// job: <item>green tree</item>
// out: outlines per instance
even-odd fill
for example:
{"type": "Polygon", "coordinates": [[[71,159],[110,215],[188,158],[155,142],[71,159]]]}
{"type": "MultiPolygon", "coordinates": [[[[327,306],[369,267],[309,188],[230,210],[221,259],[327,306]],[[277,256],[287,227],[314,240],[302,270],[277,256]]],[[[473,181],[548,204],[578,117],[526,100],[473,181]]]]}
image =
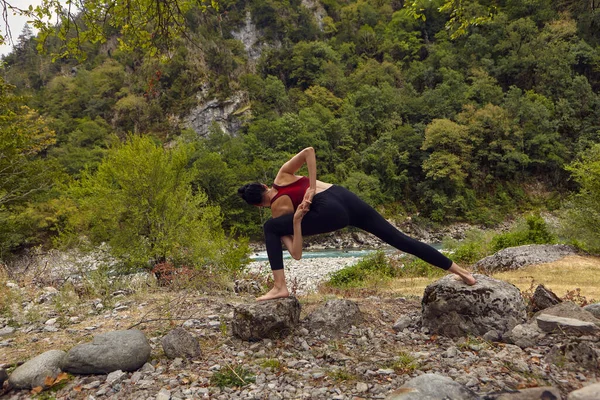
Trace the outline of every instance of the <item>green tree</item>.
{"type": "Polygon", "coordinates": [[[69,227],[73,234],[86,233],[93,245],[108,242],[112,253],[122,261],[125,268],[147,267],[159,262],[170,261],[177,265],[191,265],[199,268],[209,265],[217,265],[225,259],[227,247],[221,225],[220,207],[207,204],[207,196],[201,191],[192,191],[192,183],[197,175],[196,171],[186,168],[190,160],[191,146],[183,144],[167,151],[147,137],[132,136],[126,142],[111,149],[96,171],[83,173],[80,181],[72,184],[68,193],[77,206],[77,211],[70,216],[69,227]]]}

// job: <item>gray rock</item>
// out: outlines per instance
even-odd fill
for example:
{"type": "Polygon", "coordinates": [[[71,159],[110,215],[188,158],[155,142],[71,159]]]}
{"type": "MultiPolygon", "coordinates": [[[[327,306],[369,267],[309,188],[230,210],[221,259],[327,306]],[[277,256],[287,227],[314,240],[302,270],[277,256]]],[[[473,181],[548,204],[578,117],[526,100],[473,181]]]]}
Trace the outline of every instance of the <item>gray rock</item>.
{"type": "Polygon", "coordinates": [[[289,297],[287,298],[270,300],[247,304],[242,304],[235,307],[232,325],[232,329],[233,335],[243,340],[258,340],[266,338],[276,338],[285,336],[298,324],[301,309],[301,305],[295,297],[289,297]]]}
{"type": "Polygon", "coordinates": [[[156,400],[170,400],[171,398],[171,393],[168,389],[162,388],[158,393],[156,397],[156,400]]]}
{"type": "Polygon", "coordinates": [[[548,289],[543,285],[538,285],[533,295],[531,303],[531,308],[533,312],[536,312],[553,306],[562,302],[558,296],[548,289]]]}
{"type": "Polygon", "coordinates": [[[363,321],[363,317],[358,306],[355,302],[348,300],[329,300],[321,307],[312,312],[304,321],[303,325],[311,332],[328,336],[336,336],[345,333],[352,325],[357,326],[363,321]]]}
{"type": "Polygon", "coordinates": [[[536,321],[539,328],[545,332],[551,333],[549,332],[559,331],[574,334],[591,334],[600,331],[600,327],[592,322],[587,322],[572,318],[558,317],[553,315],[543,314],[536,317],[536,321]]]}
{"type": "Polygon", "coordinates": [[[396,321],[392,327],[395,332],[399,332],[404,330],[404,329],[409,327],[412,323],[413,322],[411,318],[407,316],[402,316],[404,317],[401,317],[396,321]]]}
{"type": "Polygon", "coordinates": [[[585,341],[581,341],[573,339],[565,343],[554,345],[546,356],[547,363],[548,362],[556,365],[563,366],[565,362],[571,362],[593,370],[597,370],[599,366],[599,352],[592,343],[585,341]]]}
{"type": "Polygon", "coordinates": [[[595,303],[583,307],[584,310],[591,313],[594,317],[600,319],[600,303],[595,303]]]}
{"type": "Polygon", "coordinates": [[[547,315],[575,319],[580,321],[589,322],[593,323],[600,326],[600,319],[595,318],[593,314],[574,303],[570,301],[566,301],[551,307],[545,309],[535,314],[534,317],[538,317],[541,315],[547,315]]]}
{"type": "Polygon", "coordinates": [[[118,370],[127,371],[134,371],[143,366],[150,357],[151,349],[149,344],[142,331],[135,330],[115,331],[106,333],[95,336],[92,342],[78,345],[71,349],[65,357],[62,369],[69,372],[79,374],[103,374],[118,370]]]}
{"type": "Polygon", "coordinates": [[[253,280],[247,279],[239,279],[234,282],[234,291],[237,293],[247,293],[255,295],[261,293],[262,289],[259,284],[259,283],[253,280]]]}
{"type": "Polygon", "coordinates": [[[11,386],[17,389],[29,389],[40,386],[46,388],[45,381],[47,377],[54,379],[62,372],[60,367],[65,356],[65,352],[58,350],[50,350],[26,362],[14,370],[8,379],[11,386]]]}
{"type": "Polygon", "coordinates": [[[0,331],[0,337],[6,336],[10,335],[14,333],[16,329],[12,327],[6,326],[8,327],[1,328],[0,331]]]}
{"type": "Polygon", "coordinates": [[[436,374],[424,374],[408,381],[403,386],[386,397],[386,400],[478,400],[479,396],[465,386],[452,380],[451,378],[436,374]]]}
{"type": "Polygon", "coordinates": [[[522,246],[507,248],[500,251],[477,262],[473,267],[475,271],[489,274],[502,271],[515,270],[525,266],[556,261],[568,255],[576,254],[577,250],[574,247],[565,245],[526,245],[522,246]]]}
{"type": "Polygon", "coordinates": [[[589,385],[577,390],[573,391],[567,396],[567,400],[596,400],[600,399],[600,383],[594,383],[596,384],[589,385]]]}
{"type": "Polygon", "coordinates": [[[127,374],[119,369],[108,374],[106,379],[106,383],[112,386],[113,385],[122,381],[127,378],[127,374]]]}
{"type": "Polygon", "coordinates": [[[537,344],[539,340],[547,335],[540,329],[536,323],[528,323],[524,324],[520,324],[514,327],[511,331],[502,336],[503,341],[514,344],[522,348],[533,347],[537,344]]]}
{"type": "Polygon", "coordinates": [[[2,388],[3,383],[8,379],[8,375],[5,369],[4,368],[0,368],[0,388],[2,388]]]}
{"type": "Polygon", "coordinates": [[[507,332],[526,320],[526,306],[519,290],[512,284],[483,275],[475,274],[477,281],[476,285],[468,286],[450,274],[426,287],[422,301],[422,325],[433,333],[437,333],[451,337],[471,335],[481,336],[494,329],[500,334],[507,332]]]}
{"type": "Polygon", "coordinates": [[[184,329],[181,327],[177,327],[171,331],[161,339],[161,343],[166,356],[171,359],[177,358],[179,357],[189,359],[193,359],[201,356],[201,350],[200,345],[197,339],[184,329]]]}
{"type": "Polygon", "coordinates": [[[559,390],[554,387],[548,386],[546,387],[539,387],[523,389],[513,393],[504,393],[499,396],[494,400],[561,400],[562,398],[559,390]]]}

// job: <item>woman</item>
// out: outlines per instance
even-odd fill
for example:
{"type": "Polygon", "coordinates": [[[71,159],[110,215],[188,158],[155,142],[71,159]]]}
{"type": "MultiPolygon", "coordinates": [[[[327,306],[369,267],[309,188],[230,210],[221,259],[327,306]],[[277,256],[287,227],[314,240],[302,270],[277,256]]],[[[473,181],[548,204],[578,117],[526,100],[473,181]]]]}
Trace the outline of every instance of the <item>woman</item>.
{"type": "Polygon", "coordinates": [[[293,258],[299,260],[302,254],[302,236],[331,232],[349,226],[354,226],[373,234],[393,247],[416,256],[431,264],[458,275],[467,284],[472,285],[477,283],[470,273],[460,267],[434,248],[405,235],[390,224],[374,209],[351,192],[339,186],[316,180],[316,161],[315,152],[312,147],[308,147],[294,156],[281,167],[271,188],[261,183],[250,183],[239,188],[238,193],[247,203],[260,207],[270,207],[273,217],[264,224],[266,248],[274,279],[274,288],[256,300],[266,300],[289,296],[283,266],[282,241],[293,258]],[[308,178],[294,174],[305,164],[308,168],[308,178]]]}

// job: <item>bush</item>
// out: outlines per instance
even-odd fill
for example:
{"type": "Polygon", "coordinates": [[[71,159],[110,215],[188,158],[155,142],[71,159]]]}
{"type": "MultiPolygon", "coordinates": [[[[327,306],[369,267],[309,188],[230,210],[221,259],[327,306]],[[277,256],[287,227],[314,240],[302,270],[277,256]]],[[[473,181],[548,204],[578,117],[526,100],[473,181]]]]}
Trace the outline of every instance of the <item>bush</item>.
{"type": "Polygon", "coordinates": [[[383,251],[378,251],[365,257],[357,263],[351,266],[342,269],[332,274],[330,279],[327,284],[334,287],[342,289],[361,287],[368,279],[379,278],[384,278],[395,277],[398,273],[398,269],[389,262],[383,251]]]}
{"type": "Polygon", "coordinates": [[[523,228],[519,228],[515,231],[495,236],[492,240],[491,245],[492,252],[496,252],[505,248],[519,246],[529,244],[543,244],[556,243],[557,240],[555,235],[549,231],[548,226],[540,215],[532,215],[526,218],[526,226],[523,228]]]}
{"type": "Polygon", "coordinates": [[[249,371],[240,366],[233,367],[228,366],[219,371],[214,373],[210,379],[212,384],[221,388],[226,387],[237,387],[244,386],[255,381],[254,375],[249,371]]]}

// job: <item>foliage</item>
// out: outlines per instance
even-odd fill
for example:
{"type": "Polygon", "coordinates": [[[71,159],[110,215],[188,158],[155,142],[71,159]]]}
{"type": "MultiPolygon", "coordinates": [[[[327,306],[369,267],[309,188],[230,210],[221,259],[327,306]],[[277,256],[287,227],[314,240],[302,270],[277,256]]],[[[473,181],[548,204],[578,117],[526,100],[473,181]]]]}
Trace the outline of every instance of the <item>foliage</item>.
{"type": "Polygon", "coordinates": [[[556,243],[557,239],[555,235],[552,233],[542,217],[538,214],[534,214],[527,217],[525,221],[525,226],[522,226],[511,232],[498,235],[493,237],[491,243],[491,248],[492,252],[496,252],[505,248],[519,246],[529,244],[551,244],[556,243]]]}
{"type": "Polygon", "coordinates": [[[356,287],[360,287],[366,280],[378,277],[393,277],[397,275],[397,269],[389,263],[383,251],[378,251],[362,258],[358,263],[335,272],[331,276],[327,284],[330,286],[342,289],[356,287]]]}
{"type": "Polygon", "coordinates": [[[255,381],[255,377],[252,373],[241,366],[236,366],[232,368],[231,366],[227,365],[226,368],[223,368],[212,375],[210,380],[212,384],[221,388],[226,387],[239,387],[247,385],[255,381]]]}
{"type": "Polygon", "coordinates": [[[76,234],[86,233],[94,245],[107,241],[113,254],[123,262],[125,268],[151,267],[155,263],[168,261],[178,265],[187,265],[198,267],[219,263],[228,257],[224,234],[220,225],[219,207],[206,205],[206,195],[199,191],[193,192],[191,183],[195,177],[195,172],[186,168],[189,163],[191,148],[183,144],[167,151],[147,137],[131,136],[126,143],[113,147],[95,172],[85,171],[81,180],[72,184],[69,189],[69,194],[77,205],[77,212],[69,216],[69,232],[76,234]]]}
{"type": "Polygon", "coordinates": [[[582,153],[580,158],[569,165],[567,169],[571,172],[574,181],[579,185],[579,189],[571,198],[565,210],[562,220],[562,231],[570,238],[577,240],[581,247],[589,251],[600,252],[600,144],[597,144],[582,153]]]}

